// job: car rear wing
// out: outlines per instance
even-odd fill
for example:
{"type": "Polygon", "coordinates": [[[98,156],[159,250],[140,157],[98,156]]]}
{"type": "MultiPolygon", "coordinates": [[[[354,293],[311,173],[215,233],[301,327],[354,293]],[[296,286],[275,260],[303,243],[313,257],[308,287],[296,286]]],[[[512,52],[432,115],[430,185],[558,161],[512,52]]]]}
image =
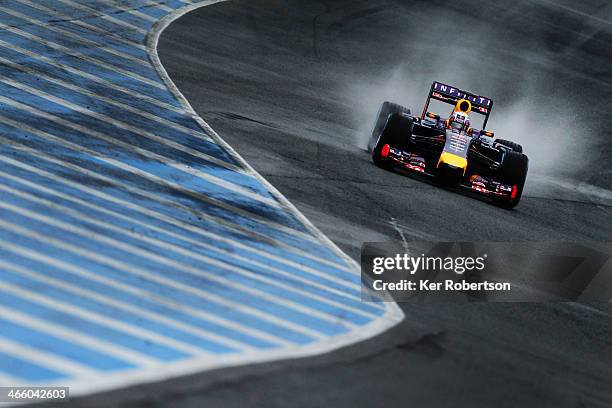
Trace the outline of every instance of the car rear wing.
{"type": "Polygon", "coordinates": [[[491,111],[493,106],[493,100],[489,98],[474,94],[449,85],[434,81],[431,87],[421,118],[424,118],[428,108],[431,98],[454,105],[461,99],[466,99],[470,101],[472,105],[472,111],[486,116],[485,117],[482,128],[485,128],[491,111]]]}

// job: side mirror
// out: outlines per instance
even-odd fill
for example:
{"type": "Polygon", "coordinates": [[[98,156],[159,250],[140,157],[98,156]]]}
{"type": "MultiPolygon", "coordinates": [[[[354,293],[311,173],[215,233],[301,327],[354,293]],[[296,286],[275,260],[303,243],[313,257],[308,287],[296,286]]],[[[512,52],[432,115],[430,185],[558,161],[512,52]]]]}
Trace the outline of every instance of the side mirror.
{"type": "Polygon", "coordinates": [[[489,131],[483,130],[482,132],[481,130],[481,135],[482,135],[493,138],[494,137],[494,133],[489,131]]]}
{"type": "Polygon", "coordinates": [[[439,119],[440,119],[439,115],[436,114],[431,112],[427,112],[426,115],[428,117],[432,119],[438,120],[439,119]]]}

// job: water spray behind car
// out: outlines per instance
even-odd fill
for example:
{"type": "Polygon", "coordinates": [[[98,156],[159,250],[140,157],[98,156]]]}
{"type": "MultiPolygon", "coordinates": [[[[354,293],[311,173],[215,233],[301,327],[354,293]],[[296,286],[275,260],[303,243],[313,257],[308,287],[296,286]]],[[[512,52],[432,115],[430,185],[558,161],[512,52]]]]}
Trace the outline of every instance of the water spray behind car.
{"type": "MultiPolygon", "coordinates": [[[[396,58],[382,62],[382,66],[371,81],[353,82],[346,85],[345,94],[353,101],[351,116],[356,128],[355,144],[364,149],[372,130],[374,116],[383,101],[393,101],[416,110],[423,108],[422,96],[433,80],[454,84],[464,89],[474,89],[496,99],[496,108],[487,127],[499,138],[512,140],[522,145],[530,158],[530,179],[525,189],[527,195],[577,199],[582,198],[572,196],[577,185],[580,193],[591,195],[595,190],[598,197],[611,197],[605,183],[588,177],[594,158],[598,154],[597,145],[603,136],[597,125],[585,117],[593,102],[562,87],[548,73],[556,62],[543,59],[526,60],[524,51],[504,42],[502,33],[489,25],[484,28],[472,27],[458,36],[452,35],[452,29],[438,34],[431,29],[430,22],[413,21],[414,37],[402,47],[398,47],[396,58]],[[533,72],[532,65],[541,67],[541,71],[533,72]]],[[[449,108],[443,112],[436,112],[444,116],[451,112],[449,108]]],[[[451,13],[445,21],[454,21],[451,13]]]]}

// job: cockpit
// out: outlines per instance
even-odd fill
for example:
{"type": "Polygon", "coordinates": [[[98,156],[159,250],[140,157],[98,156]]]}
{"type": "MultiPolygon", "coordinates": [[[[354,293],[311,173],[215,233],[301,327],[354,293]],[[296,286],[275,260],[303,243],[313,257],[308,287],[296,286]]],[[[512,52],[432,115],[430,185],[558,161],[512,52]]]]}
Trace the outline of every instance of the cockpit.
{"type": "Polygon", "coordinates": [[[457,112],[454,112],[450,117],[447,123],[447,127],[452,130],[456,132],[462,132],[467,131],[470,125],[469,120],[465,114],[457,112]]]}
{"type": "Polygon", "coordinates": [[[464,127],[464,124],[460,122],[456,121],[452,121],[454,122],[450,122],[450,126],[449,127],[458,131],[462,131],[464,127]]]}

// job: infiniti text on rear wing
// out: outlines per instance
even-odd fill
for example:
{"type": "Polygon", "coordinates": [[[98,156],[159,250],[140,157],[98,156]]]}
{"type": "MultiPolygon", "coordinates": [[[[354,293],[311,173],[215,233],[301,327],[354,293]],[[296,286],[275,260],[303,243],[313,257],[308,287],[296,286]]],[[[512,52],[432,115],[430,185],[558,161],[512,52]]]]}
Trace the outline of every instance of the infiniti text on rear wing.
{"type": "Polygon", "coordinates": [[[423,118],[426,113],[431,98],[455,105],[460,99],[466,99],[470,101],[472,105],[472,111],[486,116],[482,127],[485,128],[493,105],[492,99],[471,93],[452,86],[435,81],[432,84],[425,107],[423,111],[423,118]]]}

